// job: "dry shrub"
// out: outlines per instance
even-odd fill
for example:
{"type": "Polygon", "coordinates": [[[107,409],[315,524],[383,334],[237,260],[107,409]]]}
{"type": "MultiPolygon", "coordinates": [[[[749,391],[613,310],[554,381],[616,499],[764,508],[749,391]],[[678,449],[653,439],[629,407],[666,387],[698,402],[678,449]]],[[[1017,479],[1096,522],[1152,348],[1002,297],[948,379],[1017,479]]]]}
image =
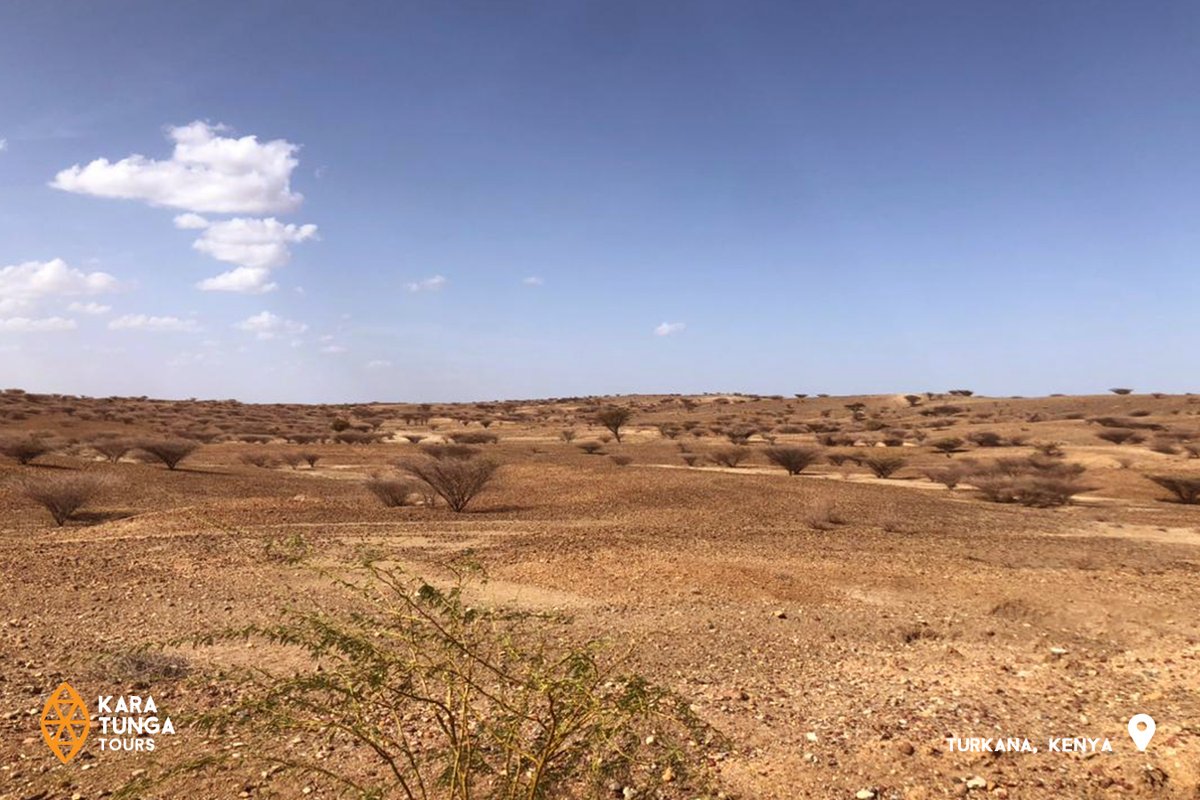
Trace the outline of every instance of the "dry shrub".
{"type": "Polygon", "coordinates": [[[610,456],[610,460],[619,467],[624,467],[629,465],[633,461],[632,457],[624,454],[614,454],[610,456]]]}
{"type": "Polygon", "coordinates": [[[108,481],[98,474],[84,472],[50,475],[25,479],[21,484],[21,491],[28,498],[44,507],[52,516],[56,524],[60,527],[108,485],[108,481]]]}
{"type": "Polygon", "coordinates": [[[348,429],[335,434],[334,441],[345,444],[356,445],[368,445],[378,442],[381,438],[380,434],[348,429]]]}
{"type": "Polygon", "coordinates": [[[877,455],[865,457],[861,463],[865,466],[878,478],[888,478],[904,466],[908,461],[904,458],[899,456],[877,455]]]}
{"type": "Polygon", "coordinates": [[[965,479],[991,502],[1014,503],[1032,507],[1049,507],[1067,505],[1074,495],[1093,489],[1080,481],[1086,468],[1082,465],[1036,455],[1031,457],[999,459],[992,463],[973,465],[965,479]]]}
{"type": "Polygon", "coordinates": [[[1173,493],[1179,502],[1185,504],[1200,504],[1200,477],[1194,476],[1177,476],[1155,475],[1146,477],[1151,481],[1173,493]]]}
{"type": "Polygon", "coordinates": [[[479,452],[476,448],[461,444],[439,444],[433,443],[420,446],[422,453],[436,460],[453,459],[467,459],[475,457],[479,452]]]}
{"type": "Polygon", "coordinates": [[[568,443],[572,442],[576,436],[576,431],[572,429],[565,429],[560,432],[559,437],[563,442],[568,443]]]}
{"type": "Polygon", "coordinates": [[[428,486],[430,490],[442,498],[454,512],[463,512],[471,501],[489,485],[499,467],[498,463],[489,459],[475,457],[466,459],[449,458],[445,459],[428,459],[404,463],[403,467],[408,473],[428,486]]]}
{"type": "Polygon", "coordinates": [[[128,684],[141,688],[145,688],[152,684],[177,680],[188,676],[191,670],[191,665],[187,658],[181,655],[146,649],[137,649],[102,656],[99,660],[99,668],[107,678],[123,684],[128,684]]]}
{"type": "Polygon", "coordinates": [[[184,439],[145,439],[137,442],[136,448],[144,453],[166,465],[168,469],[175,470],[179,463],[199,449],[200,445],[196,442],[184,439]]]}
{"type": "Polygon", "coordinates": [[[688,467],[695,467],[699,457],[697,453],[686,453],[681,454],[681,458],[688,467]]]}
{"type": "Polygon", "coordinates": [[[90,447],[111,463],[116,463],[131,450],[134,448],[134,444],[127,439],[115,436],[98,436],[89,443],[90,447]]]}
{"type": "Polygon", "coordinates": [[[750,452],[749,448],[742,446],[734,446],[732,447],[715,450],[708,453],[708,458],[714,463],[727,468],[735,468],[750,456],[750,452]]]}
{"type": "Polygon", "coordinates": [[[301,452],[301,458],[308,464],[310,468],[315,468],[316,463],[320,460],[321,456],[319,454],[311,452],[301,452]]]}
{"type": "Polygon", "coordinates": [[[823,531],[831,530],[840,525],[846,524],[845,518],[830,500],[822,500],[815,503],[808,510],[804,518],[810,528],[823,531]]]}
{"type": "Polygon", "coordinates": [[[953,453],[961,450],[965,443],[964,440],[958,437],[946,437],[931,442],[930,445],[933,449],[948,456],[953,453]]]}
{"type": "Polygon", "coordinates": [[[923,474],[931,481],[944,485],[948,489],[953,489],[962,481],[965,476],[966,471],[963,466],[957,464],[953,464],[948,466],[923,470],[923,474]]]}
{"type": "Polygon", "coordinates": [[[428,437],[422,434],[406,434],[402,437],[413,444],[418,444],[422,441],[428,437]]]}
{"type": "Polygon", "coordinates": [[[400,507],[410,505],[410,500],[418,490],[416,483],[412,480],[401,478],[374,476],[366,481],[364,485],[385,507],[400,507]]]}
{"type": "Polygon", "coordinates": [[[272,468],[278,465],[279,462],[273,454],[260,452],[251,452],[249,453],[243,453],[240,457],[240,461],[244,464],[260,468],[272,468]]]}
{"type": "Polygon", "coordinates": [[[448,434],[447,438],[457,444],[473,445],[490,444],[496,444],[499,440],[499,435],[479,431],[448,434]]]}
{"type": "Polygon", "coordinates": [[[1102,431],[1096,434],[1097,438],[1118,445],[1129,443],[1137,443],[1145,440],[1143,435],[1133,430],[1121,428],[1111,428],[1102,431]]]}
{"type": "Polygon", "coordinates": [[[20,464],[25,465],[46,454],[52,452],[53,447],[48,438],[44,436],[28,435],[17,437],[0,440],[0,454],[16,460],[20,464]]]}
{"type": "Polygon", "coordinates": [[[257,625],[205,638],[239,643],[248,640],[298,650],[323,668],[300,671],[273,663],[237,674],[236,704],[198,720],[205,734],[230,740],[250,734],[262,747],[229,750],[196,766],[201,770],[282,768],[315,785],[317,796],[400,797],[412,800],[496,800],[581,797],[694,797],[714,795],[706,760],[727,744],[689,711],[689,701],[624,671],[627,663],[598,641],[578,645],[534,616],[467,603],[461,576],[455,585],[441,589],[401,572],[372,566],[367,580],[342,583],[355,610],[339,611],[343,603],[311,611],[289,611],[277,624],[257,625]],[[324,758],[329,748],[349,757],[324,758]]]}
{"type": "Polygon", "coordinates": [[[790,476],[800,474],[803,470],[821,459],[822,451],[814,447],[801,447],[780,446],[767,448],[764,453],[768,461],[786,470],[790,476]]]}

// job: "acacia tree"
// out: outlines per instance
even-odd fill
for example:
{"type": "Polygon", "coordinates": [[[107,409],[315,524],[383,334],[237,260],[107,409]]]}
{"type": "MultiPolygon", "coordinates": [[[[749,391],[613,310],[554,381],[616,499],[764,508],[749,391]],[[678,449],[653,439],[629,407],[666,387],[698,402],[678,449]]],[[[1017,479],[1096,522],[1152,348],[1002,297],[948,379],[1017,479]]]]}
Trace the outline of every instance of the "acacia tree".
{"type": "Polygon", "coordinates": [[[622,440],[620,431],[622,427],[627,424],[632,417],[632,412],[629,408],[613,406],[602,410],[596,414],[595,421],[611,432],[619,444],[622,440]]]}

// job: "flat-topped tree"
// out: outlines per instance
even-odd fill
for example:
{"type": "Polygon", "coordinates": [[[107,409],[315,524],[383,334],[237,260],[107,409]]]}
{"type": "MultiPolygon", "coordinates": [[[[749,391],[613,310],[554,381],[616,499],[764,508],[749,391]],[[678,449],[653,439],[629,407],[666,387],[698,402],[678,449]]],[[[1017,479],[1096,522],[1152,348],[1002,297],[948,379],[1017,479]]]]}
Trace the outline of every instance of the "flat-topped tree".
{"type": "Polygon", "coordinates": [[[595,421],[611,432],[618,443],[622,442],[621,433],[621,428],[627,424],[632,417],[632,411],[624,407],[613,406],[600,410],[595,417],[595,421]]]}

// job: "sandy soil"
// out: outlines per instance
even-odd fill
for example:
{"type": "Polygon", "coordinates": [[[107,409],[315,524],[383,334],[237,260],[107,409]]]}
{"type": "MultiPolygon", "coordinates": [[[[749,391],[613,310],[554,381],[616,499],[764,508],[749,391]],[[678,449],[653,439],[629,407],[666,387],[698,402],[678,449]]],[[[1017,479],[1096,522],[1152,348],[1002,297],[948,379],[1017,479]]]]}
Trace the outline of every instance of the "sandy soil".
{"type": "MultiPolygon", "coordinates": [[[[286,603],[334,597],[328,581],[309,567],[269,558],[268,543],[299,534],[313,559],[326,567],[348,565],[367,548],[419,571],[469,549],[491,575],[479,601],[562,614],[574,635],[630,645],[638,670],[690,699],[693,709],[729,739],[713,762],[726,796],[747,798],[1104,797],[1200,798],[1200,507],[1175,504],[1145,473],[1200,474],[1195,459],[1100,441],[1092,417],[1117,415],[1200,436],[1200,398],[1132,396],[1019,399],[946,398],[909,408],[902,398],[696,398],[690,410],[673,397],[620,398],[637,410],[624,442],[603,448],[633,459],[625,468],[559,440],[560,429],[575,428],[580,442],[604,433],[580,417],[581,402],[517,404],[488,413],[500,442],[484,447],[504,465],[496,485],[465,515],[421,507],[384,508],[359,484],[416,447],[398,435],[481,429],[449,420],[476,407],[438,406],[430,424],[403,421],[401,407],[380,407],[386,441],[368,445],[217,442],[206,445],[178,471],[138,462],[100,463],[82,447],[22,465],[0,462],[0,798],[105,797],[139,771],[237,744],[205,739],[185,726],[152,756],[93,752],[61,766],[42,743],[37,722],[47,695],[65,679],[87,696],[139,689],[182,720],[224,703],[220,671],[270,656],[229,646],[170,645],[193,665],[188,678],[139,685],[105,667],[105,656],[183,639],[220,626],[271,619],[286,603]],[[857,400],[890,427],[915,431],[932,419],[919,412],[937,402],[964,408],[925,441],[904,448],[842,447],[843,452],[900,452],[910,462],[891,480],[823,463],[793,477],[767,463],[759,436],[744,467],[687,469],[680,460],[680,441],[695,453],[729,445],[720,435],[664,439],[655,425],[693,420],[704,426],[758,420],[773,428],[824,420],[872,437],[844,406],[857,400]],[[920,477],[923,466],[1030,453],[1030,443],[1063,442],[1067,460],[1086,464],[1090,491],[1066,507],[1043,509],[987,502],[968,486],[947,490],[920,477]],[[60,529],[15,488],[17,479],[80,469],[103,470],[118,481],[77,520],[60,529]],[[925,446],[931,439],[983,430],[1027,438],[1022,446],[966,449],[948,458],[925,446]],[[951,753],[945,737],[1027,737],[1043,751],[1035,754],[951,753]],[[316,469],[256,468],[240,461],[246,452],[300,448],[321,454],[316,469]],[[1115,752],[1090,755],[1045,752],[1048,737],[1109,737],[1115,752]],[[1138,711],[1153,715],[1158,731],[1147,753],[1135,751],[1124,728],[1138,711]]],[[[9,401],[32,413],[0,420],[0,434],[46,429],[81,443],[99,432],[160,432],[213,410],[197,405],[130,401],[132,423],[96,400],[9,401]]],[[[296,797],[297,786],[255,772],[180,783],[151,796],[296,797]]],[[[362,409],[241,406],[223,416],[254,426],[359,413],[362,409]]],[[[779,443],[814,443],[813,432],[776,433],[779,443]]]]}

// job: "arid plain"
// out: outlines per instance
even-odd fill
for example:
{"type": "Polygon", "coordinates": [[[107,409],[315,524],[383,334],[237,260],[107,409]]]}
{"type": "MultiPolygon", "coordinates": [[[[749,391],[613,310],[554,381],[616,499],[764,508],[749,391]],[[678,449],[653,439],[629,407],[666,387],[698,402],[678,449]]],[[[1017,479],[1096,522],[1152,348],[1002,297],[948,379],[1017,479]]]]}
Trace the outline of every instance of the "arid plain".
{"type": "MultiPolygon", "coordinates": [[[[711,781],[708,795],[745,798],[1003,798],[1200,797],[1200,505],[1183,502],[1200,477],[1200,397],[1133,393],[1031,398],[978,397],[965,392],[851,397],[718,395],[598,397],[468,404],[315,406],[38,395],[10,390],[0,395],[0,439],[45,445],[27,464],[0,457],[0,798],[98,798],[143,778],[137,797],[332,797],[322,783],[252,764],[255,736],[219,736],[191,722],[233,701],[224,677],[233,669],[288,660],[286,647],[199,638],[210,631],[270,621],[289,604],[339,607],[344,601],[332,580],[369,555],[433,580],[444,580],[447,562],[470,558],[488,579],[468,578],[467,594],[477,606],[530,613],[560,641],[605,641],[636,672],[681,698],[711,735],[688,745],[711,781]],[[61,765],[43,744],[38,722],[46,696],[65,680],[85,695],[150,693],[179,726],[152,754],[86,751],[61,765]],[[410,475],[397,506],[384,503],[405,462],[439,460],[456,438],[467,456],[500,465],[485,488],[458,514],[410,475]],[[102,481],[59,527],[35,496],[38,484],[84,473],[102,481]],[[952,753],[946,737],[1028,737],[1039,753],[952,753]],[[183,439],[196,446],[173,470],[138,447],[139,443],[183,439]],[[1109,738],[1113,753],[1048,753],[1051,737],[1109,738]],[[1158,730],[1145,754],[1132,747],[1125,724],[1135,712],[1153,715],[1158,730]],[[164,774],[187,760],[233,753],[230,762],[201,774],[164,774]],[[628,413],[615,435],[597,420],[614,407],[628,413]]],[[[674,792],[669,773],[653,790],[612,784],[614,797],[705,796],[674,792]]],[[[368,763],[371,755],[348,745],[321,755],[329,765],[368,763]]]]}

